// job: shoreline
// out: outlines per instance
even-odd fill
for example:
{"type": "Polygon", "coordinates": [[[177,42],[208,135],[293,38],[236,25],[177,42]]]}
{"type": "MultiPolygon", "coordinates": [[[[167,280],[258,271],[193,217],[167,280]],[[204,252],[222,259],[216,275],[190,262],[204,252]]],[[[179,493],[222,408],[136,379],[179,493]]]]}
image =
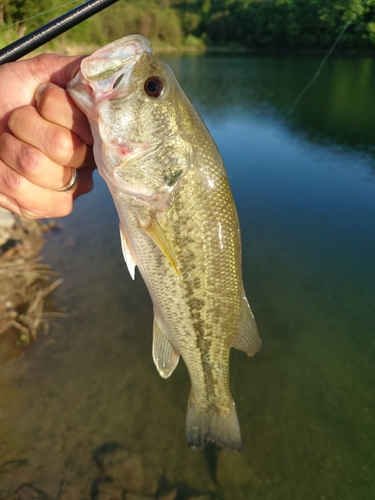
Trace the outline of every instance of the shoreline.
{"type": "MultiPolygon", "coordinates": [[[[328,53],[331,47],[321,48],[301,48],[279,47],[268,47],[264,48],[256,47],[249,47],[234,45],[220,45],[215,46],[206,44],[199,39],[197,43],[189,45],[180,44],[175,46],[150,40],[157,56],[164,55],[188,55],[195,56],[216,54],[235,55],[273,55],[281,56],[296,55],[307,56],[311,55],[324,56],[328,53]]],[[[31,58],[45,52],[52,52],[57,54],[69,56],[78,55],[89,55],[105,45],[67,43],[51,41],[28,55],[24,58],[31,58]]],[[[375,48],[371,50],[348,49],[336,47],[331,56],[364,56],[375,57],[375,48]]]]}
{"type": "Polygon", "coordinates": [[[14,346],[26,345],[36,340],[40,330],[48,334],[48,326],[47,317],[51,315],[61,315],[61,313],[46,313],[44,309],[45,297],[62,282],[62,278],[52,279],[57,275],[48,264],[42,263],[40,252],[44,244],[44,234],[55,226],[36,220],[29,220],[0,208],[0,339],[1,349],[8,348],[10,343],[14,346]]]}

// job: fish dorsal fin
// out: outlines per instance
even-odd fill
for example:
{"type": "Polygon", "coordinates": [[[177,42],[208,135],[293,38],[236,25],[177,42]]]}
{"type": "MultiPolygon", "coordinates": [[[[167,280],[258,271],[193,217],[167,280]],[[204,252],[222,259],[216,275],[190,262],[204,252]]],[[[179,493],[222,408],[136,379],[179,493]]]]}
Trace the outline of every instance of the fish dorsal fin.
{"type": "Polygon", "coordinates": [[[148,226],[140,224],[143,229],[154,242],[160,250],[166,257],[171,264],[179,278],[181,275],[180,270],[177,264],[174,254],[173,250],[165,233],[156,219],[157,218],[153,218],[151,223],[148,226]]]}
{"type": "Polygon", "coordinates": [[[156,319],[154,317],[153,332],[153,344],[152,353],[154,362],[161,377],[166,379],[172,374],[178,363],[180,355],[178,351],[167,338],[156,319]]]}
{"type": "Polygon", "coordinates": [[[121,244],[124,258],[128,268],[130,274],[133,280],[135,279],[135,270],[136,264],[128,243],[125,231],[120,222],[120,232],[121,244]]]}
{"type": "Polygon", "coordinates": [[[252,356],[259,350],[261,346],[261,342],[255,320],[246,297],[243,291],[243,298],[241,308],[241,315],[239,329],[239,333],[233,345],[237,349],[241,350],[247,354],[247,355],[252,356]]]}

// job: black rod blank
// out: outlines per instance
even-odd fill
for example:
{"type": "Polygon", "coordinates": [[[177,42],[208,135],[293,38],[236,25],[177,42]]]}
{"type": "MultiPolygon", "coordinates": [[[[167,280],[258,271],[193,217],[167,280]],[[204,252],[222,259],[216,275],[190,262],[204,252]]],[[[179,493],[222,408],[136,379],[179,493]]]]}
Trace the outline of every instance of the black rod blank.
{"type": "Polygon", "coordinates": [[[119,0],[90,0],[85,3],[39,28],[31,33],[14,42],[0,50],[0,64],[15,61],[41,46],[51,40],[97,13],[119,0]]]}

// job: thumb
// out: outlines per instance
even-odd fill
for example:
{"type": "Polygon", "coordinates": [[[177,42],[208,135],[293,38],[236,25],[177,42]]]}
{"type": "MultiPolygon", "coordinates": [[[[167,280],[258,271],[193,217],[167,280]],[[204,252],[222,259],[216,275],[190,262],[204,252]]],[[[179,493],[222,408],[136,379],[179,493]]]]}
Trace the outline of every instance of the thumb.
{"type": "Polygon", "coordinates": [[[84,56],[63,56],[47,53],[22,62],[29,64],[29,70],[38,85],[42,83],[52,82],[61,87],[65,88],[68,82],[73,79],[80,68],[80,64],[84,56]]]}

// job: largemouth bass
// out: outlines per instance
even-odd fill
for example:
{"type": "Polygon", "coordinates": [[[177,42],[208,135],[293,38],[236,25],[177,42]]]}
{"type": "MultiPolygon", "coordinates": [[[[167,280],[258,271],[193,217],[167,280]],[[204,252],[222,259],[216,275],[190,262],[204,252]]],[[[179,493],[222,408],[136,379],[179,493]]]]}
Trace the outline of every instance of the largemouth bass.
{"type": "Polygon", "coordinates": [[[168,378],[176,368],[181,354],[188,369],[192,385],[187,409],[186,434],[189,445],[200,449],[210,440],[221,446],[240,450],[241,434],[235,407],[229,388],[229,353],[232,346],[252,356],[260,348],[260,340],[254,318],[245,295],[242,278],[240,229],[235,206],[222,160],[214,142],[197,111],[182,90],[170,68],[154,56],[150,43],[140,35],[131,35],[107,45],[82,61],[81,70],[69,85],[69,94],[87,116],[94,136],[94,153],[99,172],[108,184],[119,215],[122,247],[125,260],[133,280],[137,265],[150,293],[154,308],[153,340],[152,355],[161,377],[168,378]]]}

